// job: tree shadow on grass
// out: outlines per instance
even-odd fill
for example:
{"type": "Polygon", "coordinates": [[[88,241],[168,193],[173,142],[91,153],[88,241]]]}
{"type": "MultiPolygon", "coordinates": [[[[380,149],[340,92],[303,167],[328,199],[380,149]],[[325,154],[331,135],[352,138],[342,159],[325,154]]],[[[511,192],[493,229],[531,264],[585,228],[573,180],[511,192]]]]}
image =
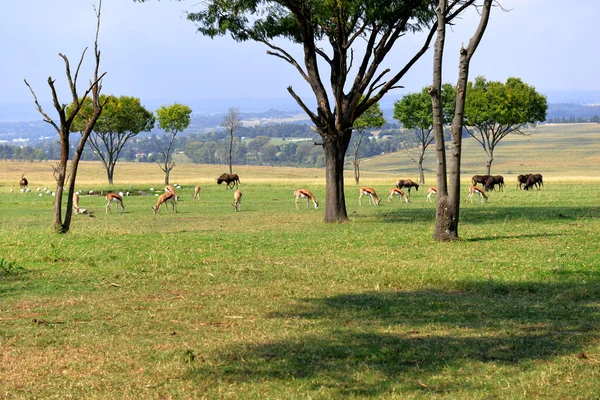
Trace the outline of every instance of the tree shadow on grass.
{"type": "Polygon", "coordinates": [[[547,361],[556,356],[571,355],[575,358],[586,346],[600,338],[600,311],[596,305],[600,292],[600,275],[587,276],[588,283],[536,283],[458,282],[456,290],[448,291],[432,289],[409,292],[378,292],[352,293],[322,298],[301,300],[290,309],[268,314],[267,318],[278,320],[285,326],[296,326],[297,334],[292,338],[257,344],[253,342],[223,348],[210,366],[202,364],[190,370],[190,379],[211,377],[217,381],[245,383],[276,381],[283,385],[300,380],[310,390],[330,389],[333,397],[359,396],[378,397],[394,389],[426,395],[483,389],[467,379],[447,379],[440,385],[440,375],[478,374],[478,364],[519,368],[517,375],[523,363],[547,361]],[[427,383],[430,378],[438,384],[427,383]]]}

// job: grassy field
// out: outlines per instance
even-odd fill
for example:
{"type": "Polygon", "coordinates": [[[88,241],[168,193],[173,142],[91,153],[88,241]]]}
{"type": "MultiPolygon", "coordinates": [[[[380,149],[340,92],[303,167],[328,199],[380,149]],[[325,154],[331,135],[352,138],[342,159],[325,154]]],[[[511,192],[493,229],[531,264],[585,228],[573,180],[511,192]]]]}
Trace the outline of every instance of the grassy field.
{"type": "MultiPolygon", "coordinates": [[[[243,194],[241,213],[233,211],[233,192],[215,184],[214,178],[226,170],[223,166],[177,165],[170,181],[184,185],[177,215],[162,209],[159,215],[152,214],[155,195],[125,197],[125,213],[105,214],[103,196],[81,196],[80,205],[96,212],[94,217],[76,215],[69,235],[52,234],[52,196],[39,196],[36,187],[52,186],[51,163],[0,163],[0,398],[113,399],[167,398],[298,399],[382,398],[395,399],[597,399],[600,395],[600,216],[598,167],[592,161],[600,142],[592,142],[583,149],[573,147],[563,154],[564,159],[535,152],[527,141],[518,153],[528,162],[503,160],[493,172],[543,172],[547,184],[542,191],[518,192],[510,182],[504,192],[493,192],[487,204],[465,202],[461,208],[460,242],[436,243],[432,239],[435,211],[422,190],[413,194],[410,204],[383,200],[380,207],[358,206],[358,191],[348,171],[347,200],[351,224],[323,225],[323,209],[294,208],[293,190],[305,186],[324,202],[323,170],[262,167],[238,167],[243,194]],[[32,185],[33,193],[10,192],[24,171],[32,185]],[[202,185],[201,200],[192,201],[194,184],[202,185]],[[555,163],[584,160],[585,165],[574,162],[561,169],[555,163]]],[[[83,163],[78,180],[81,190],[146,190],[163,187],[161,171],[156,165],[118,164],[114,187],[109,187],[99,163],[83,163]]],[[[364,161],[363,184],[373,186],[383,198],[400,173],[380,159],[364,161]]],[[[465,186],[471,172],[481,172],[475,160],[465,161],[465,186]]],[[[543,130],[546,144],[563,136],[543,130]]],[[[596,134],[588,131],[571,135],[575,139],[596,134]]]]}

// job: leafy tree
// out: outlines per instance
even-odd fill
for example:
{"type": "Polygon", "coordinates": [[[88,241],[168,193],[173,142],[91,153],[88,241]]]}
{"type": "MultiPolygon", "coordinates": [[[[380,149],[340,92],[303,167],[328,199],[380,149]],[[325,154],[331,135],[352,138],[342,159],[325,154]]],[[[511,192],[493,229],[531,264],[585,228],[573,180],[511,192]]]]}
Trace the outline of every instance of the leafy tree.
{"type": "Polygon", "coordinates": [[[235,131],[241,126],[241,118],[238,110],[234,108],[229,108],[228,114],[225,117],[221,123],[221,126],[225,128],[228,132],[230,136],[229,157],[229,173],[231,174],[233,173],[232,166],[233,142],[233,135],[235,131]]]}
{"type": "Polygon", "coordinates": [[[371,107],[362,114],[354,123],[354,128],[358,133],[358,140],[354,142],[353,152],[354,154],[354,158],[353,162],[355,177],[355,181],[357,185],[359,184],[360,174],[359,163],[360,165],[360,159],[358,154],[363,137],[365,131],[372,128],[379,128],[387,122],[383,117],[383,113],[379,104],[380,103],[374,103],[371,107]]]}
{"type": "Polygon", "coordinates": [[[486,165],[487,175],[491,175],[491,168],[494,158],[494,149],[508,134],[529,135],[522,130],[526,125],[545,120],[548,107],[546,97],[536,92],[535,88],[526,84],[519,78],[508,78],[506,82],[488,81],[483,77],[479,76],[467,86],[467,99],[465,107],[465,125],[472,128],[466,131],[480,143],[489,158],[486,165]]]}
{"type": "Polygon", "coordinates": [[[170,171],[175,167],[175,163],[171,159],[173,144],[178,133],[184,130],[189,126],[192,111],[188,106],[181,104],[175,103],[170,106],[161,106],[156,112],[156,113],[160,128],[170,135],[170,139],[167,138],[168,144],[165,149],[161,151],[161,157],[157,163],[165,174],[165,185],[169,185],[169,179],[170,171]]]}
{"type": "MultiPolygon", "coordinates": [[[[410,133],[406,133],[405,135],[410,145],[404,144],[411,160],[417,165],[419,173],[419,184],[425,184],[423,164],[427,148],[434,142],[433,125],[433,109],[431,97],[426,86],[421,92],[408,94],[394,103],[394,118],[401,122],[404,128],[413,131],[410,133]],[[413,157],[410,152],[410,148],[417,148],[417,158],[413,157]]],[[[443,114],[443,121],[444,125],[451,123],[454,113],[456,97],[456,92],[454,88],[451,84],[447,83],[442,85],[441,98],[443,114]]]]}
{"type": "MultiPolygon", "coordinates": [[[[155,119],[153,114],[142,106],[139,98],[126,96],[119,97],[102,95],[100,101],[105,103],[104,111],[96,123],[90,137],[89,142],[94,151],[95,156],[103,162],[106,171],[109,185],[113,185],[114,169],[122,150],[126,143],[141,132],[149,132],[154,126],[155,119]]],[[[84,129],[92,112],[92,105],[89,99],[84,103],[74,124],[74,130],[80,131],[84,129]]]]}
{"type": "Polygon", "coordinates": [[[594,115],[590,118],[590,122],[596,123],[600,123],[600,116],[596,115],[594,115]]]}
{"type": "Polygon", "coordinates": [[[100,101],[101,81],[106,73],[99,74],[100,54],[98,47],[98,36],[99,32],[102,0],[100,0],[98,6],[95,10],[97,22],[94,46],[95,64],[93,75],[89,86],[82,97],[79,97],[77,89],[77,79],[87,48],[83,52],[74,74],[71,73],[70,64],[67,56],[59,53],[64,62],[70,92],[72,96],[72,106],[68,108],[66,104],[59,101],[54,79],[48,77],[48,83],[50,87],[53,99],[53,104],[59,116],[59,123],[55,122],[42,108],[33,90],[27,81],[25,81],[33,96],[38,112],[43,115],[44,121],[51,125],[59,135],[61,147],[60,159],[54,169],[54,174],[57,184],[55,194],[53,228],[58,233],[65,233],[69,232],[73,208],[72,195],[74,191],[78,167],[86,143],[95,125],[103,110],[104,104],[100,101]],[[75,119],[86,98],[91,94],[92,98],[92,113],[86,126],[83,130],[78,144],[70,164],[69,162],[71,145],[70,136],[75,119]],[[68,191],[67,200],[63,218],[63,192],[66,187],[68,191]]]}
{"type": "MultiPolygon", "coordinates": [[[[372,0],[317,1],[307,0],[290,1],[270,0],[209,0],[202,3],[201,11],[188,14],[188,18],[197,24],[199,32],[210,37],[230,34],[235,41],[253,40],[269,47],[268,53],[283,60],[293,66],[310,87],[315,97],[316,110],[310,108],[290,86],[288,92],[311,119],[322,139],[326,169],[326,202],[324,222],[348,222],[344,193],[344,162],[355,122],[362,114],[391,90],[399,87],[398,83],[428,49],[435,32],[435,5],[429,0],[372,0]],[[381,67],[399,38],[423,30],[428,31],[416,52],[406,57],[406,64],[395,67],[395,72],[381,67]],[[303,60],[299,62],[292,53],[283,48],[279,39],[286,39],[302,47],[303,60]]],[[[456,0],[451,3],[443,17],[445,23],[450,23],[476,0],[456,0]]]]}
{"type": "Polygon", "coordinates": [[[445,43],[446,26],[448,21],[444,16],[449,12],[447,0],[440,0],[436,9],[437,19],[437,35],[434,47],[433,80],[432,85],[429,89],[433,108],[433,127],[436,146],[437,171],[436,222],[433,238],[438,241],[448,241],[458,239],[458,231],[460,204],[460,181],[462,138],[464,123],[464,111],[470,62],[485,32],[490,15],[493,0],[484,0],[480,10],[480,21],[466,48],[461,46],[460,53],[456,94],[456,103],[454,117],[452,121],[449,168],[447,168],[444,135],[444,116],[441,96],[442,90],[442,62],[445,43]]]}

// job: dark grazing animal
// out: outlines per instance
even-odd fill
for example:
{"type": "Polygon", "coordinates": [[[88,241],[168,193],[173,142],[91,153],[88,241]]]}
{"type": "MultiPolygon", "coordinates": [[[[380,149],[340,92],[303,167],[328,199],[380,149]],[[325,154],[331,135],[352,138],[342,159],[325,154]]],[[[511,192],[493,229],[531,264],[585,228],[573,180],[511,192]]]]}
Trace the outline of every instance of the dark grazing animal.
{"type": "Polygon", "coordinates": [[[532,175],[530,174],[526,174],[524,175],[518,175],[517,180],[517,187],[518,189],[522,189],[524,184],[528,181],[526,180],[532,175]]]}
{"type": "Polygon", "coordinates": [[[21,180],[20,181],[20,188],[27,188],[28,184],[28,180],[25,177],[23,173],[21,180]]]}
{"type": "Polygon", "coordinates": [[[542,185],[543,187],[543,178],[541,174],[531,174],[525,183],[524,190],[528,190],[535,186],[536,186],[539,191],[542,185]]]}
{"type": "Polygon", "coordinates": [[[499,190],[503,190],[504,186],[504,180],[503,176],[499,175],[495,176],[490,176],[486,182],[484,186],[484,190],[488,191],[490,190],[494,190],[496,185],[497,185],[499,190]]]}
{"type": "Polygon", "coordinates": [[[240,183],[239,176],[236,174],[230,174],[224,173],[218,178],[217,179],[217,184],[220,184],[219,185],[224,182],[227,184],[227,188],[229,188],[233,189],[234,185],[237,188],[240,183]]]}
{"type": "Polygon", "coordinates": [[[396,184],[396,188],[400,189],[404,188],[408,188],[408,193],[410,197],[410,194],[411,188],[413,187],[418,191],[419,186],[420,185],[410,179],[405,179],[407,180],[400,179],[402,180],[398,180],[396,184]]]}
{"type": "Polygon", "coordinates": [[[472,178],[472,185],[475,186],[479,183],[483,185],[485,185],[488,180],[491,176],[489,175],[474,175],[472,178]]]}

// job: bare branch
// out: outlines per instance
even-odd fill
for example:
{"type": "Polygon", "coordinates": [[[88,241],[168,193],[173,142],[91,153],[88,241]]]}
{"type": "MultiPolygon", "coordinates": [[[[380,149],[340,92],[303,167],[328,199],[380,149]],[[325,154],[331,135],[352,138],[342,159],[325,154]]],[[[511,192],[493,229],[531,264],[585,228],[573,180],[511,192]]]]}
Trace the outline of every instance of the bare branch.
{"type": "Polygon", "coordinates": [[[35,93],[25,78],[24,81],[27,86],[32,94],[34,98],[34,103],[36,104],[36,108],[38,112],[44,116],[44,121],[48,123],[54,127],[57,132],[61,132],[59,128],[49,115],[46,114],[39,103],[37,97],[35,93]]]}

